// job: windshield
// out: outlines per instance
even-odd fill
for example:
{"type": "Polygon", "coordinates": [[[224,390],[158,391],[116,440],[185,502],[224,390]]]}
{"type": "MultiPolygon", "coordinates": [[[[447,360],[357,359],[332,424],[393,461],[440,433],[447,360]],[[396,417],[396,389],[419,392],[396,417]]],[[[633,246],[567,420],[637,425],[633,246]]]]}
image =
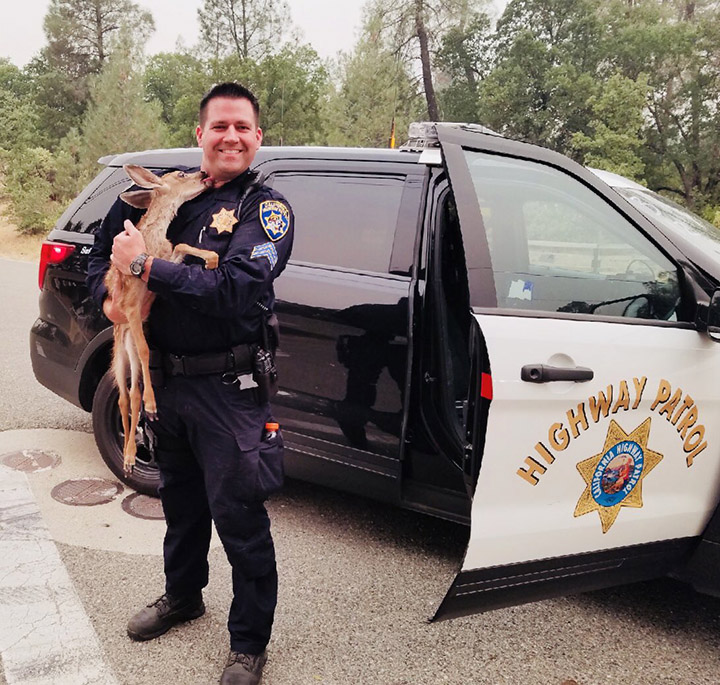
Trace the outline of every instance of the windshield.
{"type": "Polygon", "coordinates": [[[682,236],[704,251],[720,257],[720,229],[680,205],[649,190],[633,188],[615,187],[615,189],[649,219],[675,234],[682,236]]]}
{"type": "MultiPolygon", "coordinates": [[[[471,254],[468,272],[478,272],[483,266],[475,226],[479,226],[487,240],[497,307],[547,313],[586,314],[600,317],[619,316],[640,319],[672,319],[679,297],[677,266],[612,205],[575,178],[553,167],[530,160],[513,158],[467,149],[464,154],[468,170],[476,195],[478,212],[467,214],[468,223],[461,228],[467,254],[471,254]]],[[[470,277],[470,305],[481,307],[487,299],[488,282],[470,277]]],[[[462,211],[458,205],[458,222],[463,223],[462,211]]]]}

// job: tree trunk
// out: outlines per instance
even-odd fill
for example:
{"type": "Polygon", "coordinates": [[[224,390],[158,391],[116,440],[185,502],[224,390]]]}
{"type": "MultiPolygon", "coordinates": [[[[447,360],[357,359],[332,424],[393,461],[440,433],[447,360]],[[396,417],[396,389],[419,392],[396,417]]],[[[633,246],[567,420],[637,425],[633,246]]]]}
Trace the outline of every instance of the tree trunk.
{"type": "Polygon", "coordinates": [[[103,64],[105,60],[104,44],[103,39],[103,22],[101,12],[100,0],[95,0],[95,21],[96,37],[98,56],[100,64],[103,64]]]}
{"type": "Polygon", "coordinates": [[[429,121],[439,121],[440,117],[432,79],[432,73],[431,69],[428,36],[425,27],[423,13],[423,0],[415,0],[415,24],[416,32],[420,45],[423,83],[427,104],[429,121]]]}
{"type": "Polygon", "coordinates": [[[249,43],[248,22],[249,20],[247,12],[247,0],[242,0],[242,25],[243,47],[243,59],[247,59],[249,55],[249,43]]]}
{"type": "Polygon", "coordinates": [[[240,59],[244,59],[245,55],[243,54],[243,50],[240,43],[240,39],[238,35],[237,19],[235,3],[235,0],[229,0],[227,6],[228,19],[230,32],[235,46],[235,51],[240,59]]]}
{"type": "Polygon", "coordinates": [[[465,59],[464,64],[464,70],[465,74],[468,84],[469,89],[473,96],[477,96],[478,90],[477,85],[477,81],[475,73],[468,59],[465,59]]]}

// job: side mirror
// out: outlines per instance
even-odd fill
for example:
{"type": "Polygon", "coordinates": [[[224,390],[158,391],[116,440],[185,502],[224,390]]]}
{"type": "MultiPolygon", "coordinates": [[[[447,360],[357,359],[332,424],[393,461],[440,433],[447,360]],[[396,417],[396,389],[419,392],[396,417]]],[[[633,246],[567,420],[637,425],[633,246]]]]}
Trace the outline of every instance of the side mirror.
{"type": "Polygon", "coordinates": [[[716,289],[713,294],[708,308],[707,319],[707,328],[706,330],[709,337],[716,342],[720,342],[720,289],[716,289]]]}

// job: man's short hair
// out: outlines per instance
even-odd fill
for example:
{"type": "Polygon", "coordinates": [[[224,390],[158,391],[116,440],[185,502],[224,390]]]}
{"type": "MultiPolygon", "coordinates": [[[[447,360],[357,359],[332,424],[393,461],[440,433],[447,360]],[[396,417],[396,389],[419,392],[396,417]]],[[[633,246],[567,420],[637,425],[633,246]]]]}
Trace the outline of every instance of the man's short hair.
{"type": "Polygon", "coordinates": [[[234,82],[224,82],[213,86],[205,95],[200,102],[199,113],[199,123],[202,128],[205,122],[207,106],[211,99],[222,97],[241,99],[247,99],[252,105],[254,112],[256,121],[256,125],[259,124],[260,108],[258,100],[250,90],[241,84],[234,82]]]}

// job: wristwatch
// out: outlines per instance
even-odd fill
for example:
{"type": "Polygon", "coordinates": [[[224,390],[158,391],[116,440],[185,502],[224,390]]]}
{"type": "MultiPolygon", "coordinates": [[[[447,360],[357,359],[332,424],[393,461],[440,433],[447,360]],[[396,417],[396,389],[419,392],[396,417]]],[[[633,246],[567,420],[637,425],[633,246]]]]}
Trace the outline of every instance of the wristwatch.
{"type": "Polygon", "coordinates": [[[130,263],[129,268],[131,274],[139,278],[143,275],[145,267],[146,262],[149,256],[147,253],[141,253],[130,263]]]}

